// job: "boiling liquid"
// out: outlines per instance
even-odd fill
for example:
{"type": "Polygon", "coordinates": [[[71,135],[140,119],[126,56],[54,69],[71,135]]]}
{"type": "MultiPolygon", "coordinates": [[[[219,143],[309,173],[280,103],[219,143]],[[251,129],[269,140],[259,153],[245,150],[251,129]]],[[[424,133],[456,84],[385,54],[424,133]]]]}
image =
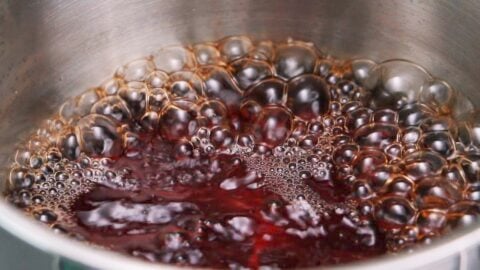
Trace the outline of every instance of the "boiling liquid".
{"type": "Polygon", "coordinates": [[[51,119],[18,151],[11,169],[7,199],[56,231],[89,243],[155,262],[208,267],[250,268],[269,267],[291,268],[341,263],[412,248],[418,243],[426,243],[460,225],[470,224],[478,218],[480,194],[479,119],[469,104],[446,83],[433,78],[419,66],[406,61],[389,61],[378,64],[368,60],[340,60],[320,53],[312,44],[290,40],[286,43],[254,42],[245,37],[229,37],[214,43],[198,44],[191,47],[167,47],[148,57],[134,61],[118,69],[113,78],[103,84],[67,101],[56,116],[51,119]]]}

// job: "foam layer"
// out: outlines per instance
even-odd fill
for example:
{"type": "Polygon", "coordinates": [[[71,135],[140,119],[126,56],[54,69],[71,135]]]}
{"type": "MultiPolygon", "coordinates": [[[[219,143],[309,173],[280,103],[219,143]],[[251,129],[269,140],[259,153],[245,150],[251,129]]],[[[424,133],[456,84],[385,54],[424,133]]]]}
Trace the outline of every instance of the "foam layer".
{"type": "Polygon", "coordinates": [[[65,102],[57,115],[48,120],[18,151],[11,169],[7,199],[56,231],[88,242],[152,261],[212,267],[305,267],[356,260],[387,252],[414,248],[416,243],[426,243],[458,226],[473,223],[479,211],[480,139],[478,129],[479,117],[462,97],[446,83],[434,78],[418,65],[403,60],[393,60],[377,64],[369,60],[340,60],[322,53],[310,43],[291,40],[278,44],[267,41],[253,41],[246,37],[228,37],[217,42],[164,48],[144,58],[133,61],[119,68],[111,79],[65,102]]]}

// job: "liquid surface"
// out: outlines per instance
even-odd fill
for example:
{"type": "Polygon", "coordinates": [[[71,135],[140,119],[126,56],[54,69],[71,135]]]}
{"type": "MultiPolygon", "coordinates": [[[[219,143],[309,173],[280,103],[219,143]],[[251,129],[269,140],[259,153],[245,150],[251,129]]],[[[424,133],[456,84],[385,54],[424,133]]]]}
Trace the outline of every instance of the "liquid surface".
{"type": "Polygon", "coordinates": [[[166,47],[145,58],[136,60],[119,68],[110,80],[69,100],[18,150],[11,168],[7,199],[30,215],[51,227],[55,232],[68,235],[82,241],[150,261],[190,266],[241,269],[308,267],[349,262],[387,253],[414,249],[420,244],[426,244],[457,227],[475,223],[480,211],[480,118],[469,103],[445,82],[434,78],[422,68],[408,61],[394,60],[378,64],[369,60],[342,60],[323,54],[311,43],[289,40],[284,43],[253,41],[246,37],[228,37],[220,41],[183,47],[166,47]]]}

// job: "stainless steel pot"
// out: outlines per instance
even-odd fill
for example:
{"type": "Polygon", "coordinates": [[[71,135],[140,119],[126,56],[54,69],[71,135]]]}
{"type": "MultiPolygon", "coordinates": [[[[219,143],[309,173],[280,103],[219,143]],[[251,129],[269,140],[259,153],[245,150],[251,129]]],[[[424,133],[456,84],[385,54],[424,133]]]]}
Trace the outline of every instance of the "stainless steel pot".
{"type": "MultiPolygon", "coordinates": [[[[341,57],[368,57],[378,60],[394,58],[406,58],[423,65],[436,76],[447,79],[453,86],[464,93],[476,106],[480,105],[480,92],[477,87],[480,53],[480,1],[386,1],[376,0],[298,1],[198,0],[170,1],[166,0],[122,1],[72,0],[16,1],[0,0],[0,164],[3,168],[8,163],[17,142],[26,137],[39,122],[52,114],[63,100],[106,78],[116,66],[143,55],[165,45],[212,40],[229,35],[246,34],[259,38],[282,40],[288,37],[313,41],[327,51],[341,57]]],[[[165,265],[153,265],[55,235],[0,200],[0,223],[7,230],[33,245],[90,266],[102,269],[142,269],[173,268],[165,265]]],[[[369,261],[340,267],[347,269],[480,269],[480,227],[474,227],[450,235],[432,245],[409,254],[381,257],[369,261]]],[[[6,175],[0,181],[5,183],[6,175]]]]}

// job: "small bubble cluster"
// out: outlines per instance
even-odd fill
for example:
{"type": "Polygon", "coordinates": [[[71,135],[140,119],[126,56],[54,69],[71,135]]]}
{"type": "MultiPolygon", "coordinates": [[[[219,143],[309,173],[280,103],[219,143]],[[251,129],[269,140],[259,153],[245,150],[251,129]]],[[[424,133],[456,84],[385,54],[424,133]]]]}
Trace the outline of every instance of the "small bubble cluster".
{"type": "Polygon", "coordinates": [[[314,44],[290,39],[283,43],[252,40],[244,36],[232,36],[215,42],[167,47],[118,68],[111,79],[65,102],[54,117],[48,120],[17,152],[10,170],[7,199],[36,219],[50,226],[54,231],[150,261],[193,266],[241,268],[259,268],[265,266],[280,268],[306,267],[352,261],[390,252],[413,249],[420,243],[426,244],[457,227],[475,223],[480,212],[480,115],[462,95],[445,82],[433,77],[420,66],[406,60],[391,60],[379,63],[366,59],[337,59],[318,50],[314,44]]]}

